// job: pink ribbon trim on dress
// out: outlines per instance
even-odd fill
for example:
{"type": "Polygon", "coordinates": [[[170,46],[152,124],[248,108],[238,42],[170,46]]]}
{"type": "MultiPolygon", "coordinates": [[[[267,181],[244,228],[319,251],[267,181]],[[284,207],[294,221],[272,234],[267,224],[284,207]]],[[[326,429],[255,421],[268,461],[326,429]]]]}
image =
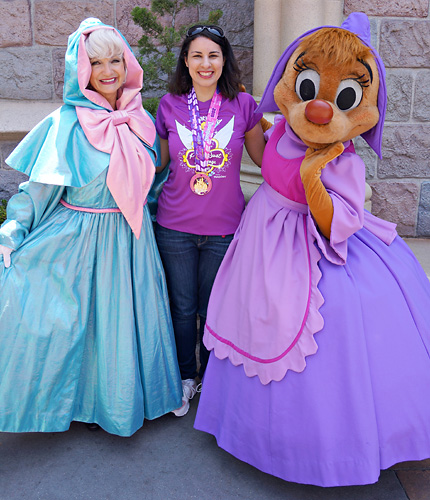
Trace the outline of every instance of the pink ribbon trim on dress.
{"type": "Polygon", "coordinates": [[[74,205],[72,205],[68,203],[63,199],[61,199],[60,202],[63,206],[72,210],[83,212],[94,213],[121,213],[120,209],[118,208],[99,208],[101,209],[96,208],[82,207],[74,205]]]}

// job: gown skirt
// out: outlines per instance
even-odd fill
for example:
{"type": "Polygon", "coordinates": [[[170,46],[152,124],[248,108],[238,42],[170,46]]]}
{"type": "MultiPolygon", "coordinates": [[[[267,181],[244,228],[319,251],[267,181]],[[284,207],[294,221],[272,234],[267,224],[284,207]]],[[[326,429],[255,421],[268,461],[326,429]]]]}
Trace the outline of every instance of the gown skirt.
{"type": "MultiPolygon", "coordinates": [[[[11,254],[12,264],[8,269],[0,262],[0,432],[54,432],[67,430],[72,421],[98,423],[106,432],[128,437],[142,426],[144,419],[154,419],[180,406],[182,391],[164,274],[155,241],[149,211],[145,205],[142,229],[139,241],[135,238],[121,213],[92,213],[74,210],[57,203],[51,212],[30,232],[16,252],[11,254]]],[[[106,171],[84,188],[50,188],[33,182],[10,203],[11,211],[28,214],[29,220],[46,207],[46,190],[56,189],[67,203],[75,206],[97,208],[116,208],[115,203],[106,186],[106,171]]]]}
{"type": "MultiPolygon", "coordinates": [[[[336,486],[369,484],[377,481],[381,470],[403,461],[427,459],[430,455],[430,283],[410,248],[397,236],[389,246],[365,227],[348,239],[348,253],[345,265],[335,265],[320,253],[318,264],[321,276],[317,286],[324,300],[319,309],[324,325],[314,336],[317,352],[306,357],[306,365],[301,372],[289,370],[281,380],[262,383],[258,376],[247,376],[243,364],[231,361],[231,356],[210,354],[194,428],[214,435],[219,446],[238,458],[265,472],[293,482],[323,486],[336,486]]],[[[251,276],[260,301],[249,308],[250,322],[265,303],[281,310],[286,307],[284,297],[274,295],[268,284],[277,282],[284,274],[296,235],[270,235],[280,248],[267,248],[265,236],[258,233],[260,227],[270,232],[283,211],[286,220],[292,212],[278,207],[273,213],[265,213],[265,198],[260,189],[250,203],[218,274],[213,290],[214,295],[221,294],[229,301],[229,292],[240,293],[235,304],[248,304],[255,299],[249,287],[236,287],[235,276],[251,276]],[[273,269],[274,275],[261,277],[263,269],[273,269]],[[228,285],[223,289],[217,287],[217,281],[228,285]],[[266,214],[265,225],[261,223],[262,214],[266,214]],[[268,268],[264,261],[269,258],[272,262],[268,268]],[[234,258],[234,272],[230,267],[234,258]]],[[[208,312],[207,327],[212,322],[225,326],[235,313],[214,308],[208,312]]],[[[288,224],[277,224],[280,234],[288,224]]],[[[211,332],[206,330],[205,341],[211,340],[211,332]]],[[[272,310],[274,319],[283,315],[277,312],[272,310]]]]}

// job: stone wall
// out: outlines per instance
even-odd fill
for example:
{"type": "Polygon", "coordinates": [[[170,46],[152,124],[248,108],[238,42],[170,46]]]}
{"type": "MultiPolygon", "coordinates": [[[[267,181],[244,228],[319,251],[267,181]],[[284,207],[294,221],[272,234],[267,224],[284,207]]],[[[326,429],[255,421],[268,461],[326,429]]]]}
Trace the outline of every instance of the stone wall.
{"type": "MultiPolygon", "coordinates": [[[[357,141],[357,148],[367,164],[367,179],[373,190],[372,209],[374,214],[397,223],[399,233],[405,236],[430,236],[430,31],[429,0],[344,0],[344,15],[356,10],[365,12],[371,19],[373,43],[387,66],[388,106],[383,143],[383,160],[379,159],[361,140],[357,141]]],[[[148,6],[151,0],[0,0],[0,62],[2,69],[0,76],[0,198],[9,198],[24,177],[6,167],[4,159],[25,133],[25,124],[19,127],[13,125],[16,115],[14,105],[27,101],[29,109],[41,110],[40,105],[61,105],[65,48],[68,35],[76,29],[82,19],[92,16],[119,27],[134,48],[141,32],[133,23],[130,12],[135,5],[148,6]]],[[[203,0],[201,7],[188,9],[186,20],[192,22],[207,16],[210,9],[221,8],[224,13],[220,23],[225,28],[242,68],[244,84],[252,92],[253,14],[254,0],[203,0]]],[[[26,129],[34,125],[29,118],[26,129]]]]}
{"type": "MultiPolygon", "coordinates": [[[[132,46],[136,48],[138,39],[142,36],[141,30],[131,19],[130,12],[134,6],[150,6],[150,0],[0,0],[0,60],[3,70],[0,74],[0,99],[19,99],[56,100],[61,102],[62,94],[65,49],[68,35],[78,27],[80,22],[87,17],[97,17],[107,24],[114,25],[120,29],[132,46]]],[[[189,8],[186,12],[182,12],[178,21],[193,22],[206,17],[211,9],[220,8],[224,12],[221,23],[225,27],[243,72],[244,82],[251,91],[252,89],[253,0],[236,0],[234,4],[227,0],[203,0],[200,7],[189,8]]]]}
{"type": "MultiPolygon", "coordinates": [[[[23,136],[44,116],[61,104],[64,67],[64,56],[68,37],[79,25],[82,20],[88,17],[97,17],[107,24],[113,25],[120,29],[137,54],[137,42],[142,35],[141,29],[133,23],[130,13],[134,6],[150,7],[150,0],[0,0],[0,64],[2,68],[0,75],[0,199],[7,199],[17,191],[19,183],[27,177],[8,168],[4,160],[23,136]],[[34,121],[30,110],[30,116],[20,117],[16,115],[15,108],[24,101],[28,103],[28,109],[34,109],[34,121]],[[22,123],[23,119],[27,119],[27,123],[22,123]]],[[[203,0],[200,7],[194,7],[182,12],[177,20],[191,23],[208,17],[209,11],[219,7],[223,12],[221,23],[226,31],[242,70],[243,81],[248,91],[252,91],[253,4],[253,0],[237,0],[233,3],[228,0],[203,0]]],[[[167,24],[171,19],[164,19],[167,24]]]]}
{"type": "Polygon", "coordinates": [[[405,236],[430,236],[430,56],[430,24],[428,0],[344,0],[344,15],[357,10],[366,13],[371,19],[373,44],[379,52],[386,67],[387,77],[388,106],[384,131],[382,154],[382,161],[364,145],[364,141],[358,141],[358,150],[366,160],[368,181],[372,188],[372,211],[375,215],[397,223],[399,233],[405,236]]]}

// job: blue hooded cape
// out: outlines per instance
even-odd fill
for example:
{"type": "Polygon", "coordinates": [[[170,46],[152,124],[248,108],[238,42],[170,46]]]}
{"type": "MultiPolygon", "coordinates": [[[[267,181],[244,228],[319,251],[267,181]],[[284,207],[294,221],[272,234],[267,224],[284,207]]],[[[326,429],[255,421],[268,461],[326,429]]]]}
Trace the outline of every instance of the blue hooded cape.
{"type": "MultiPolygon", "coordinates": [[[[96,18],[89,18],[82,22],[78,29],[69,36],[65,60],[65,70],[63,98],[65,104],[49,115],[33,128],[5,161],[9,166],[28,175],[31,181],[47,184],[62,186],[83,187],[93,180],[104,170],[109,166],[110,154],[98,150],[89,143],[81,127],[76,114],[75,106],[89,107],[95,109],[106,109],[94,103],[85,97],[79,87],[78,78],[78,48],[81,35],[84,31],[94,26],[102,26],[109,27],[96,18]]],[[[151,155],[155,157],[155,150],[146,146],[151,155]]],[[[120,32],[116,31],[123,39],[127,46],[129,45],[120,32]]]]}

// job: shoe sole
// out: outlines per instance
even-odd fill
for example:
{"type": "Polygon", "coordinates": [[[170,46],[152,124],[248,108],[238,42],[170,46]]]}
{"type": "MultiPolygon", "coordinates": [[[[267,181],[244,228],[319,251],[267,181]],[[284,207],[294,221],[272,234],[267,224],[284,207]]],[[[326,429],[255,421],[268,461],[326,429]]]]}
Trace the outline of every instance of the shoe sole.
{"type": "Polygon", "coordinates": [[[190,405],[188,399],[187,401],[183,403],[183,405],[179,408],[172,411],[172,412],[176,417],[180,417],[184,416],[188,413],[190,405]]]}

